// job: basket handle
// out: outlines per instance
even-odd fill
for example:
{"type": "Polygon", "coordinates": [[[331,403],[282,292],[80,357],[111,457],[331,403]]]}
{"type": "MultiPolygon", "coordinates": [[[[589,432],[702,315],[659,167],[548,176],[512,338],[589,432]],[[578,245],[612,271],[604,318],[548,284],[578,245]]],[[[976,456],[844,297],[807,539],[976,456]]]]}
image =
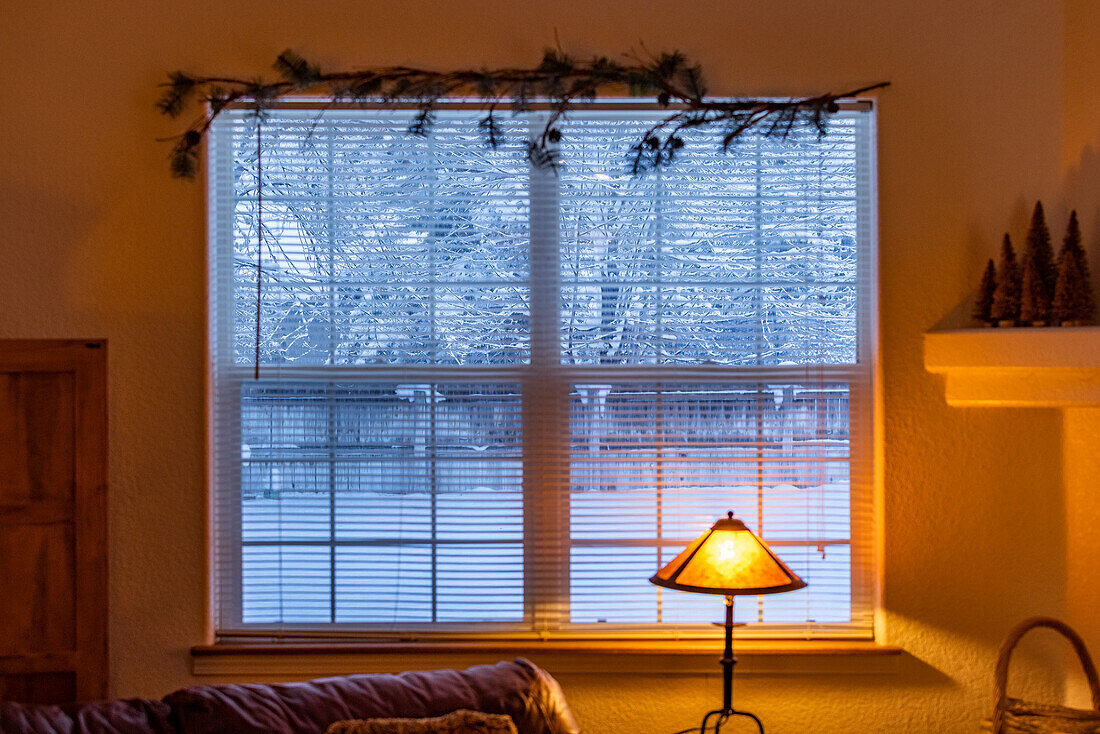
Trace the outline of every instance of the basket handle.
{"type": "Polygon", "coordinates": [[[1082,638],[1070,627],[1060,620],[1049,617],[1033,617],[1024,620],[1013,628],[1006,636],[1000,646],[994,674],[994,683],[995,707],[992,719],[992,734],[1003,734],[1004,720],[1007,704],[1007,682],[1011,653],[1025,633],[1033,629],[1043,627],[1052,629],[1069,640],[1080,661],[1089,685],[1093,709],[1100,711],[1100,680],[1095,666],[1082,638]]]}

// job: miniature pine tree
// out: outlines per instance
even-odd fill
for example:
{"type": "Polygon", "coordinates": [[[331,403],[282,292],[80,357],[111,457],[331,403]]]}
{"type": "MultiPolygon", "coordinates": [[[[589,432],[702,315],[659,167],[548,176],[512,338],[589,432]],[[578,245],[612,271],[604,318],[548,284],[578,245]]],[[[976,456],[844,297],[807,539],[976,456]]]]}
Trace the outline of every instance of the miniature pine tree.
{"type": "Polygon", "coordinates": [[[1072,322],[1080,320],[1083,309],[1083,297],[1082,292],[1084,284],[1080,268],[1079,259],[1070,252],[1060,259],[1058,277],[1056,285],[1055,296],[1052,302],[1051,313],[1054,320],[1062,322],[1072,322]]]}
{"type": "Polygon", "coordinates": [[[981,279],[972,314],[973,318],[985,324],[991,320],[991,311],[996,283],[996,272],[993,260],[989,259],[981,279]]]}
{"type": "Polygon", "coordinates": [[[1077,259],[1081,282],[1080,287],[1080,301],[1077,308],[1078,312],[1071,320],[1086,320],[1091,319],[1095,312],[1095,302],[1092,289],[1091,277],[1086,254],[1081,244],[1081,234],[1075,209],[1071,213],[1059,258],[1059,271],[1062,261],[1067,257],[1073,257],[1077,259]]]}
{"type": "Polygon", "coordinates": [[[1025,324],[1045,321],[1048,315],[1049,303],[1045,296],[1045,289],[1039,271],[1036,258],[1029,255],[1025,261],[1021,285],[1020,306],[1019,319],[1025,324]]]}
{"type": "Polygon", "coordinates": [[[1002,246],[999,266],[997,270],[998,276],[991,309],[991,318],[998,321],[1015,321],[1019,313],[1020,297],[1020,276],[1016,263],[1015,254],[1008,234],[1006,232],[1002,246]]]}
{"type": "Polygon", "coordinates": [[[1057,276],[1057,269],[1054,259],[1049,229],[1045,221],[1045,216],[1041,201],[1036,201],[1027,235],[1023,263],[1029,258],[1034,260],[1037,271],[1042,283],[1042,292],[1048,306],[1053,297],[1057,276]]]}

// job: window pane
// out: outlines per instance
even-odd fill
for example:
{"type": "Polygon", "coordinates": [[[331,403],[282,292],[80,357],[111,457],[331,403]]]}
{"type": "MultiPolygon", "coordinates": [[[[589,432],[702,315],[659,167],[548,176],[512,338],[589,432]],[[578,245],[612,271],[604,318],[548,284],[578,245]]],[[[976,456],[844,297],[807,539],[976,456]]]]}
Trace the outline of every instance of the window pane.
{"type": "Polygon", "coordinates": [[[641,177],[630,176],[627,164],[631,148],[656,117],[626,121],[597,114],[578,117],[562,126],[562,312],[564,361],[580,363],[644,364],[658,363],[742,365],[796,363],[850,363],[856,361],[856,263],[857,189],[855,130],[851,122],[837,121],[823,140],[810,131],[797,131],[782,142],[750,134],[731,155],[717,154],[710,133],[690,133],[673,166],[641,177]]]}
{"type": "Polygon", "coordinates": [[[430,546],[412,544],[397,546],[355,547],[341,547],[336,550],[336,621],[352,623],[426,623],[432,621],[432,567],[430,546]]]}
{"type": "Polygon", "coordinates": [[[848,387],[844,385],[749,383],[739,384],[576,384],[571,399],[571,621],[669,623],[700,622],[699,612],[715,613],[695,595],[649,587],[644,581],[730,510],[773,546],[773,550],[808,582],[811,592],[794,595],[795,600],[736,612],[755,622],[790,622],[803,609],[799,622],[806,622],[806,604],[820,622],[849,621],[851,580],[848,387]]]}
{"type": "Polygon", "coordinates": [[[523,548],[521,543],[443,545],[438,548],[438,622],[505,621],[522,621],[524,611],[523,548]]]}
{"type": "Polygon", "coordinates": [[[397,623],[523,619],[521,410],[517,385],[417,383],[260,383],[242,386],[242,534],[246,621],[294,623],[326,622],[397,623]]]}
{"type": "Polygon", "coordinates": [[[656,623],[656,610],[653,601],[655,588],[645,581],[656,571],[655,555],[652,549],[603,547],[595,548],[573,547],[570,554],[570,590],[571,594],[570,623],[656,623]]]}
{"type": "MultiPolygon", "coordinates": [[[[527,129],[525,122],[501,120],[510,143],[491,150],[482,144],[476,118],[444,115],[430,137],[408,135],[408,116],[387,115],[330,121],[273,115],[264,123],[263,281],[261,292],[261,359],[264,363],[331,364],[336,365],[521,363],[527,359],[528,326],[527,205],[527,164],[516,134],[527,129]]],[[[234,150],[234,280],[236,360],[243,364],[254,360],[258,268],[255,121],[242,118],[234,150]]]]}
{"type": "Polygon", "coordinates": [[[242,550],[242,575],[243,621],[247,624],[257,623],[306,622],[329,622],[331,613],[330,596],[331,583],[329,551],[328,547],[271,545],[246,545],[242,550]]]}

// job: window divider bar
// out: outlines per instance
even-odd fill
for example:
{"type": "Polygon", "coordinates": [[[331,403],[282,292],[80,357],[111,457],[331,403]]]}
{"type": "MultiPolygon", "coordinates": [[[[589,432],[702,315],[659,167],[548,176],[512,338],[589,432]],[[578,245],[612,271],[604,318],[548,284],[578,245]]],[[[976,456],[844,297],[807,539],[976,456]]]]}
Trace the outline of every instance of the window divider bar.
{"type": "MultiPolygon", "coordinates": [[[[561,230],[559,181],[555,171],[530,165],[529,170],[529,211],[530,337],[531,363],[522,382],[524,450],[524,580],[526,615],[536,632],[553,629],[568,621],[569,587],[569,549],[561,540],[569,537],[569,463],[559,448],[569,442],[569,386],[555,367],[560,364],[561,337],[560,316],[561,290],[560,246],[561,230]],[[536,567],[544,577],[536,578],[536,567]]],[[[541,134],[545,119],[537,115],[531,121],[531,135],[541,134]]]]}

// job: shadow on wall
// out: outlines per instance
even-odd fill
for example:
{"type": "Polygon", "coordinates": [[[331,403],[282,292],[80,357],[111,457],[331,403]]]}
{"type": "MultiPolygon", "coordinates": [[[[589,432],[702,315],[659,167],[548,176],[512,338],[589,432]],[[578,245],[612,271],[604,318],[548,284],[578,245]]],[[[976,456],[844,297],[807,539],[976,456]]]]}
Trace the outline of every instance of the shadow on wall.
{"type": "MultiPolygon", "coordinates": [[[[1099,283],[1100,255],[1100,127],[1090,143],[1083,147],[1076,163],[1066,170],[1063,186],[1062,198],[1058,212],[1060,216],[1060,229],[1052,229],[1052,234],[1056,232],[1063,233],[1070,211],[1076,209],[1081,228],[1083,244],[1085,248],[1092,276],[1094,293],[1100,293],[1099,283]]],[[[1055,241],[1060,248],[1061,233],[1055,241]]]]}
{"type": "Polygon", "coordinates": [[[1085,246],[1095,286],[1100,265],[1100,130],[1098,130],[1093,143],[1083,148],[1077,162],[1066,171],[1062,204],[1067,216],[1070,209],[1077,209],[1085,246]]]}

